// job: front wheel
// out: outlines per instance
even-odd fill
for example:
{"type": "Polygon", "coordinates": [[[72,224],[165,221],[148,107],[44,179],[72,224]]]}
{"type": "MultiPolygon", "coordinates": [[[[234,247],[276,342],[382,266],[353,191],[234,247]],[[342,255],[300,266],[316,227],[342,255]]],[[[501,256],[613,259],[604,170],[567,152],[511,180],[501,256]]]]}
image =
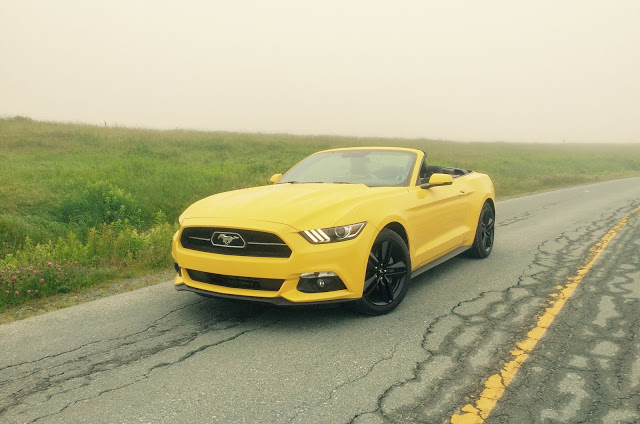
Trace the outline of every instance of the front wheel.
{"type": "Polygon", "coordinates": [[[468,252],[473,257],[480,258],[484,258],[488,257],[492,250],[494,242],[495,220],[495,214],[491,205],[486,201],[481,211],[479,219],[473,244],[468,252]]]}
{"type": "Polygon", "coordinates": [[[366,266],[365,278],[362,298],[354,303],[356,310],[369,315],[381,315],[389,312],[398,306],[405,296],[411,276],[411,267],[409,251],[405,242],[398,234],[388,229],[383,229],[378,235],[373,244],[366,266]]]}

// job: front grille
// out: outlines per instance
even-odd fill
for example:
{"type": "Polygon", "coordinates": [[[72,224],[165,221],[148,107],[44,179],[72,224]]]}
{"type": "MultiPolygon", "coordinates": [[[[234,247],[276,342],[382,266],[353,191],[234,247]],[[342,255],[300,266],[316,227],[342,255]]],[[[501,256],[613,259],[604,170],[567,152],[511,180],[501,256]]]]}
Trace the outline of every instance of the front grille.
{"type": "Polygon", "coordinates": [[[267,291],[278,291],[284,282],[284,279],[275,279],[257,278],[245,277],[222,275],[187,269],[187,272],[191,280],[204,283],[233,288],[249,289],[267,291]]]}
{"type": "Polygon", "coordinates": [[[226,255],[261,257],[288,258],[292,252],[282,239],[276,235],[271,233],[249,230],[224,228],[210,227],[188,227],[183,230],[181,237],[181,244],[184,248],[193,250],[226,255]],[[229,244],[224,244],[226,240],[229,244]]]}

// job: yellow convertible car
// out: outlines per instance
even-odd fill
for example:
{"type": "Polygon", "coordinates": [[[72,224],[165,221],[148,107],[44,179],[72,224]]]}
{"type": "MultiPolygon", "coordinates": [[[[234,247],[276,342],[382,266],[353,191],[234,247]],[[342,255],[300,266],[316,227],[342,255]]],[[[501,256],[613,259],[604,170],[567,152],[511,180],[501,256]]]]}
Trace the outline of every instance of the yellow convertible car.
{"type": "Polygon", "coordinates": [[[411,278],[440,263],[465,251],[478,258],[488,257],[494,244],[495,196],[493,184],[487,175],[463,169],[427,165],[425,153],[416,149],[371,147],[337,149],[318,152],[302,160],[285,174],[274,174],[270,185],[220,193],[194,203],[179,218],[180,228],[173,238],[172,251],[176,269],[175,288],[204,295],[285,304],[304,304],[325,302],[350,301],[359,311],[369,314],[384,314],[395,308],[404,298],[411,278]]]}

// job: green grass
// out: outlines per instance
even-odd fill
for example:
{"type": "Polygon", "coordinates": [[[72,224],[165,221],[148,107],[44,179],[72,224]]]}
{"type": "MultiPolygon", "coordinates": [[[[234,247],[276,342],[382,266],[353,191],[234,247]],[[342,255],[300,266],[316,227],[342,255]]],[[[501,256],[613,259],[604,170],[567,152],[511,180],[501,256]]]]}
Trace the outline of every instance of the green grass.
{"type": "MultiPolygon", "coordinates": [[[[266,184],[272,174],[284,171],[309,154],[322,149],[347,146],[386,145],[413,147],[426,151],[431,163],[465,168],[486,173],[493,178],[498,196],[503,197],[596,181],[640,175],[640,145],[610,145],[471,143],[422,140],[204,132],[180,130],[164,131],[34,121],[23,117],[0,119],[0,269],[0,284],[5,284],[0,296],[0,308],[29,301],[25,290],[38,291],[38,296],[73,290],[134,271],[140,273],[170,266],[169,243],[178,215],[195,200],[215,193],[251,186],[266,184]],[[70,269],[44,290],[38,289],[39,274],[19,287],[11,282],[16,270],[45,267],[47,262],[62,264],[70,269]],[[74,243],[73,257],[63,249],[74,243]]],[[[47,267],[36,271],[48,272],[47,267]]]]}

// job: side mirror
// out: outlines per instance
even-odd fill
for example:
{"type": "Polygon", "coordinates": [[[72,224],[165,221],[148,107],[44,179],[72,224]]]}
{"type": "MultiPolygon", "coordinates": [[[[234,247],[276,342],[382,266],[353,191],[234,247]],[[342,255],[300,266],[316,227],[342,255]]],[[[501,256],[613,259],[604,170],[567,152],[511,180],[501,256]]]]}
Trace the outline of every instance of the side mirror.
{"type": "Polygon", "coordinates": [[[428,189],[432,187],[448,185],[453,185],[453,177],[448,174],[435,173],[431,175],[428,183],[419,185],[424,189],[428,189]]]}
{"type": "Polygon", "coordinates": [[[271,184],[275,184],[282,176],[284,174],[279,173],[277,174],[272,175],[269,181],[271,184]]]}

